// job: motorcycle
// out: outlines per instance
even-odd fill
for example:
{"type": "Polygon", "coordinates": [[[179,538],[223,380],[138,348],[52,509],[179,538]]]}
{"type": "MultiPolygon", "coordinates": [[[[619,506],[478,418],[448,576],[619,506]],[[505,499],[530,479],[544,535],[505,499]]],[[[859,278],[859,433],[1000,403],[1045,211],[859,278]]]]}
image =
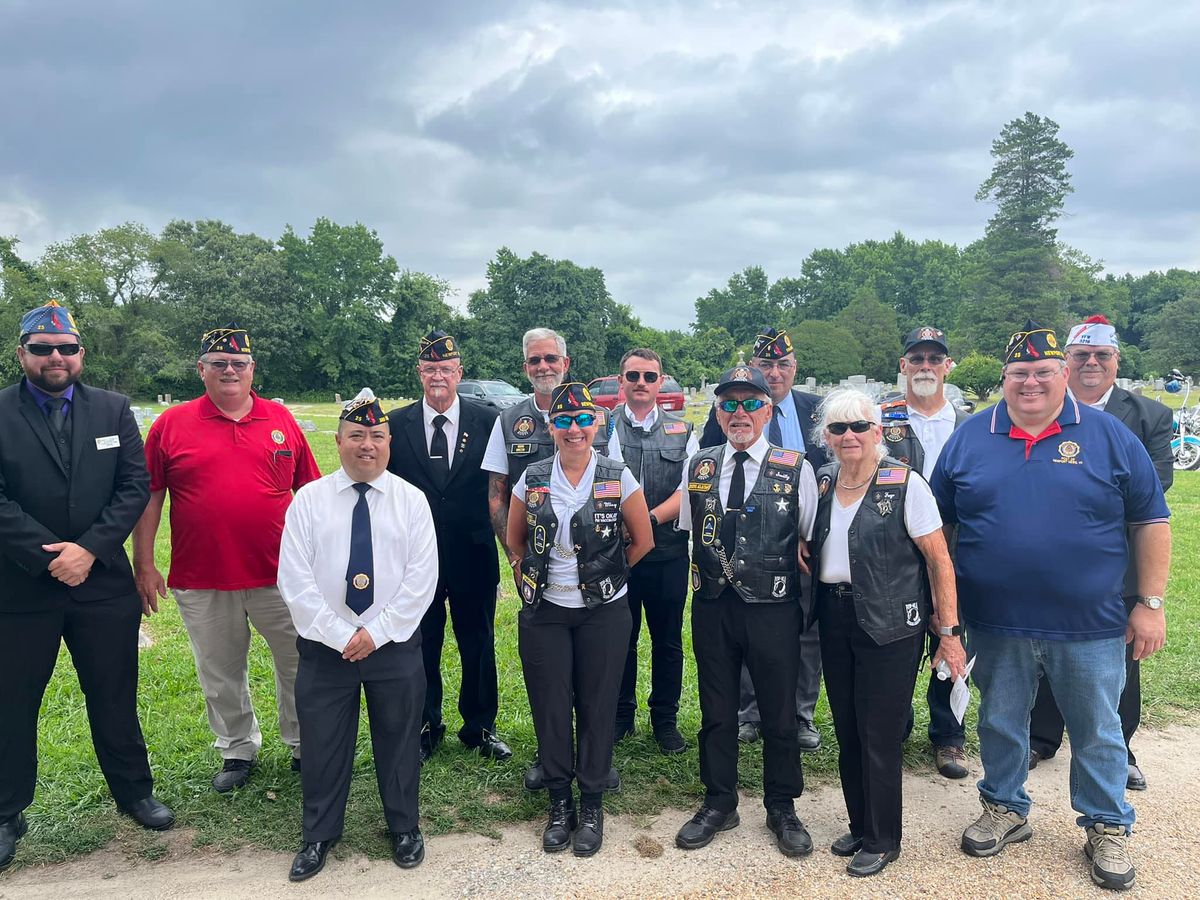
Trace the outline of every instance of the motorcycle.
{"type": "Polygon", "coordinates": [[[1188,402],[1193,385],[1192,376],[1185,376],[1177,369],[1173,369],[1163,387],[1170,393],[1184,392],[1180,408],[1173,416],[1173,434],[1172,439],[1173,465],[1176,470],[1200,470],[1200,403],[1188,409],[1188,402]]]}

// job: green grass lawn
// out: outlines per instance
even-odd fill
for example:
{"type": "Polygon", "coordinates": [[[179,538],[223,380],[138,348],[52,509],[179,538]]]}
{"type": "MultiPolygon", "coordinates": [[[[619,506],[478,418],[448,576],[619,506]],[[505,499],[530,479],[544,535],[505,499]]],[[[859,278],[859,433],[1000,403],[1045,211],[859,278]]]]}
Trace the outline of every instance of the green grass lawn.
{"type": "MultiPolygon", "coordinates": [[[[230,795],[216,795],[208,784],[221,763],[212,743],[188,641],[173,600],[146,625],[155,645],[142,653],[139,705],[159,796],[176,811],[180,827],[193,829],[195,845],[232,849],[251,844],[275,850],[293,851],[299,844],[301,795],[298,777],[289,772],[289,753],[278,738],[271,664],[265,643],[256,636],[251,656],[251,682],[265,738],[259,766],[247,787],[230,795]]],[[[505,580],[496,620],[500,694],[499,731],[516,753],[507,765],[483,761],[457,744],[453,736],[459,724],[455,705],[459,666],[450,628],[443,663],[449,741],[423,770],[421,805],[427,835],[469,829],[487,833],[504,823],[542,816],[545,797],[523,791],[521,774],[536,745],[517,654],[516,619],[519,606],[510,582],[505,580]]],[[[101,847],[117,836],[130,853],[154,859],[169,851],[164,837],[143,832],[117,815],[91,749],[82,695],[65,649],[46,695],[40,733],[40,777],[28,835],[21,843],[17,865],[56,861],[101,847]]],[[[1180,473],[1169,496],[1174,515],[1174,557],[1168,603],[1170,630],[1168,647],[1143,666],[1144,728],[1191,715],[1200,707],[1200,576],[1193,561],[1200,552],[1200,473],[1180,473]]],[[[702,797],[695,740],[700,718],[689,631],[685,629],[685,670],[680,725],[693,746],[674,758],[660,755],[645,723],[649,642],[643,628],[639,696],[643,707],[638,734],[616,746],[615,762],[624,779],[624,790],[606,801],[611,812],[649,814],[669,805],[691,808],[702,797]]],[[[382,820],[364,718],[347,818],[345,847],[382,857],[390,853],[382,820]]],[[[319,430],[309,436],[322,471],[330,472],[338,465],[332,437],[337,411],[333,404],[296,406],[297,418],[314,420],[319,430]]],[[[823,696],[816,715],[825,747],[804,757],[805,775],[812,781],[836,779],[835,743],[828,709],[823,696]]],[[[906,751],[911,766],[929,766],[923,677],[918,681],[915,731],[906,751]]],[[[741,786],[751,793],[761,790],[761,743],[742,748],[741,786]]],[[[158,564],[165,573],[169,559],[165,519],[157,547],[158,564]]],[[[975,749],[973,703],[968,722],[969,749],[975,749]]],[[[701,418],[705,410],[693,407],[688,418],[701,418]]]]}

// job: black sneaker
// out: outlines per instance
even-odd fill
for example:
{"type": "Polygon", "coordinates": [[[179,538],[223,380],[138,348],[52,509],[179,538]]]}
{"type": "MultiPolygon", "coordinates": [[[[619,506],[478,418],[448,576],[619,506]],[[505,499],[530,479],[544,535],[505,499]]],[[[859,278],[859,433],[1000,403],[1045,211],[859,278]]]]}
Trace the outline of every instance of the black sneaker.
{"type": "Polygon", "coordinates": [[[250,776],[251,770],[254,764],[252,760],[230,759],[225,759],[222,770],[212,779],[212,786],[215,791],[221,793],[229,792],[246,784],[250,776]]]}
{"type": "Polygon", "coordinates": [[[687,748],[687,744],[677,726],[673,721],[655,726],[654,731],[654,738],[661,752],[667,756],[684,752],[687,748]]]}

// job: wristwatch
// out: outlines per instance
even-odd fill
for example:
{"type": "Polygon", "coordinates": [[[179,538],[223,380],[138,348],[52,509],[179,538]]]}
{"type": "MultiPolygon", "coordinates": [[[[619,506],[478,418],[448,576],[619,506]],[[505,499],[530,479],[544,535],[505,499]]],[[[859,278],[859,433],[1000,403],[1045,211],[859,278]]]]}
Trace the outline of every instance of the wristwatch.
{"type": "Polygon", "coordinates": [[[1164,604],[1164,598],[1160,596],[1140,596],[1137,601],[1152,610],[1159,610],[1163,608],[1164,604]]]}
{"type": "Polygon", "coordinates": [[[961,625],[949,626],[939,626],[937,631],[940,636],[961,636],[964,632],[963,626],[961,625]]]}

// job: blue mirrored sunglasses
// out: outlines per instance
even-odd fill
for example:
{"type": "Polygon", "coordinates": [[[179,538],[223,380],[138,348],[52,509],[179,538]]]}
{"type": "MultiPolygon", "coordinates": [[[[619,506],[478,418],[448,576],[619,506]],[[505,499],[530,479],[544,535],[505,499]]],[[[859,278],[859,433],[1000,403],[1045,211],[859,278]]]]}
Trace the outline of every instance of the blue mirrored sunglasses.
{"type": "Polygon", "coordinates": [[[573,423],[578,424],[581,428],[591,426],[596,420],[596,416],[592,413],[582,412],[574,416],[565,414],[554,416],[551,421],[555,428],[561,430],[566,430],[570,428],[573,423]]]}
{"type": "Polygon", "coordinates": [[[731,399],[727,400],[722,400],[717,403],[718,408],[724,412],[732,414],[741,406],[746,412],[754,412],[766,405],[767,401],[760,398],[747,398],[740,400],[731,399]]]}

